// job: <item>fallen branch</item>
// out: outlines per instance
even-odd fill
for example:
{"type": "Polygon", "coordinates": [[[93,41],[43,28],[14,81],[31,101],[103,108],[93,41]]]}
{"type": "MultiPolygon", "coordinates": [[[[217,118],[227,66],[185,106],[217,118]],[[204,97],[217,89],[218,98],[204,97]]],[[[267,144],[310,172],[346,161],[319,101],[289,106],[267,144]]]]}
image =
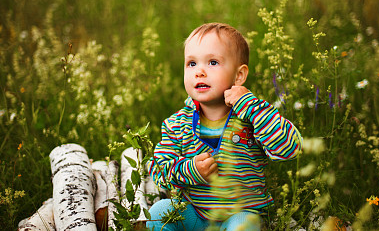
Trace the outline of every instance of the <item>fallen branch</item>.
{"type": "Polygon", "coordinates": [[[18,227],[18,231],[29,231],[27,230],[43,231],[47,230],[51,231],[55,231],[55,226],[53,214],[53,199],[51,198],[47,200],[46,200],[40,208],[31,216],[19,222],[18,227]]]}

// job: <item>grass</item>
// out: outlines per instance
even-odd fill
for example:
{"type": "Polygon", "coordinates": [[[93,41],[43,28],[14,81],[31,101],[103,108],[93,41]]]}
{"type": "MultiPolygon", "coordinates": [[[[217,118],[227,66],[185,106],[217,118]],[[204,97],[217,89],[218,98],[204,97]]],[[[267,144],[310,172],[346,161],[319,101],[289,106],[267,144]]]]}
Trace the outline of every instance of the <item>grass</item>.
{"type": "Polygon", "coordinates": [[[280,6],[279,1],[250,0],[234,1],[122,1],[117,0],[88,2],[82,1],[15,1],[5,0],[0,3],[0,173],[0,223],[7,229],[15,229],[19,221],[35,212],[43,201],[51,197],[52,193],[49,153],[55,146],[69,142],[75,142],[85,147],[93,160],[104,159],[108,154],[107,145],[122,138],[129,128],[138,129],[150,122],[149,137],[155,144],[160,138],[160,123],[181,107],[186,96],[183,85],[183,41],[194,28],[205,22],[217,21],[228,23],[240,30],[249,40],[251,48],[250,73],[246,85],[254,94],[278,106],[281,113],[299,128],[308,146],[301,158],[291,163],[270,163],[267,171],[269,188],[276,202],[272,212],[272,219],[279,217],[276,228],[285,227],[290,216],[296,219],[299,226],[310,228],[309,217],[313,213],[326,219],[330,216],[339,217],[342,221],[373,230],[379,228],[378,207],[374,204],[366,208],[367,198],[378,195],[379,132],[378,69],[378,49],[379,28],[377,14],[371,13],[377,3],[373,1],[292,1],[280,6]],[[321,142],[323,150],[314,149],[314,139],[321,142]],[[369,215],[369,221],[362,220],[358,213],[369,215]]]}

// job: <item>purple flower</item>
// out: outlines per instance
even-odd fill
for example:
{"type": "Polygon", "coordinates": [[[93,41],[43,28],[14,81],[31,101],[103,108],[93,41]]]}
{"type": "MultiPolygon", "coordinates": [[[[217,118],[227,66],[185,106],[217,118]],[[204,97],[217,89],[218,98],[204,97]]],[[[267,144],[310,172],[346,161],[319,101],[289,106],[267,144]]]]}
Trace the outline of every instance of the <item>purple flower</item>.
{"type": "Polygon", "coordinates": [[[315,105],[315,109],[319,108],[318,107],[318,99],[319,93],[319,89],[317,86],[316,94],[315,105]]]}
{"type": "Polygon", "coordinates": [[[332,94],[330,91],[329,96],[329,107],[332,108],[333,108],[334,105],[332,99],[332,94]]]}

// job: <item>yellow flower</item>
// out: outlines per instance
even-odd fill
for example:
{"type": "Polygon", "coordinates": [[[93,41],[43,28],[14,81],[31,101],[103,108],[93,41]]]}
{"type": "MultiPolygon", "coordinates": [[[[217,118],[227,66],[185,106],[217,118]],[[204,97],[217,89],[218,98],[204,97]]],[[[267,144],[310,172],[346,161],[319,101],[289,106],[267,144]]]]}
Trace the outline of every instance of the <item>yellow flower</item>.
{"type": "Polygon", "coordinates": [[[341,57],[345,57],[349,54],[345,51],[344,51],[341,53],[341,57]]]}
{"type": "Polygon", "coordinates": [[[24,93],[25,92],[25,88],[23,87],[21,87],[20,90],[21,93],[24,93]]]}
{"type": "Polygon", "coordinates": [[[370,205],[374,204],[378,206],[379,204],[379,198],[375,196],[371,196],[371,197],[366,199],[367,203],[368,201],[370,205]]]}

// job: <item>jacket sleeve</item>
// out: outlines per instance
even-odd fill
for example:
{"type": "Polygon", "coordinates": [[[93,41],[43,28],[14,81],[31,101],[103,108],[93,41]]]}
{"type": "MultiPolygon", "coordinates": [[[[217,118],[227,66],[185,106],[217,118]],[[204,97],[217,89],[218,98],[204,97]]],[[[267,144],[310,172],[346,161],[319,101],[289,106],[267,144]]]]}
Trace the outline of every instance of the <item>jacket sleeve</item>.
{"type": "Polygon", "coordinates": [[[172,189],[171,186],[178,188],[182,188],[191,185],[203,184],[207,183],[196,169],[195,162],[195,158],[187,158],[182,156],[181,141],[182,135],[180,131],[180,124],[179,126],[171,116],[162,123],[162,140],[157,145],[154,151],[154,157],[152,157],[148,163],[149,174],[150,174],[157,185],[166,189],[172,189]]]}
{"type": "Polygon", "coordinates": [[[254,128],[254,137],[261,145],[266,155],[272,160],[287,160],[296,157],[302,149],[302,138],[300,133],[297,129],[291,122],[280,115],[277,109],[267,102],[256,98],[250,91],[241,97],[235,104],[233,108],[239,118],[246,121],[247,120],[251,122],[254,128]]]}

